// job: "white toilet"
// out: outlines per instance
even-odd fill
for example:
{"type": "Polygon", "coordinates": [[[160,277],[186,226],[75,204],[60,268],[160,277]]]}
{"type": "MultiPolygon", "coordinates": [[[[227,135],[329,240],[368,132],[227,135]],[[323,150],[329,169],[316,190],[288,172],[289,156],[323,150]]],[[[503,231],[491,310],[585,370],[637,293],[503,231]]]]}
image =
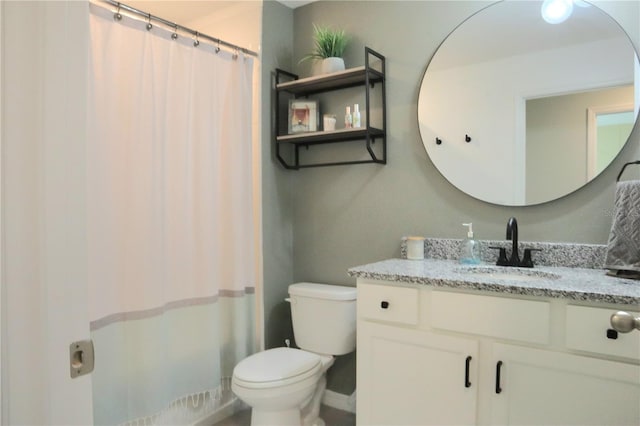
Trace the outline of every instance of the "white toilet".
{"type": "Polygon", "coordinates": [[[324,422],[319,416],[320,403],[326,386],[325,373],[333,363],[335,355],[344,355],[356,349],[356,288],[314,283],[297,283],[289,286],[290,303],[295,340],[300,349],[282,347],[268,350],[251,355],[237,364],[233,371],[232,390],[237,396],[252,408],[251,426],[324,426],[324,422]]]}

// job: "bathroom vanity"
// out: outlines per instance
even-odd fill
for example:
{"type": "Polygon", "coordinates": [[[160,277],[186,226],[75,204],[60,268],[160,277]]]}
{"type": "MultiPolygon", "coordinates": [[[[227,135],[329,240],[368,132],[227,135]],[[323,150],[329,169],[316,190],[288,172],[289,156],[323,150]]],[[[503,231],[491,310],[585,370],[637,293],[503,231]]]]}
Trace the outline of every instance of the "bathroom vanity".
{"type": "Polygon", "coordinates": [[[365,425],[522,424],[609,424],[640,424],[640,330],[623,333],[611,329],[610,316],[620,310],[637,315],[640,308],[640,282],[606,276],[604,270],[566,267],[506,268],[491,265],[463,266],[452,260],[430,259],[420,261],[392,259],[350,269],[349,273],[357,278],[358,299],[357,342],[357,424],[365,425]]]}

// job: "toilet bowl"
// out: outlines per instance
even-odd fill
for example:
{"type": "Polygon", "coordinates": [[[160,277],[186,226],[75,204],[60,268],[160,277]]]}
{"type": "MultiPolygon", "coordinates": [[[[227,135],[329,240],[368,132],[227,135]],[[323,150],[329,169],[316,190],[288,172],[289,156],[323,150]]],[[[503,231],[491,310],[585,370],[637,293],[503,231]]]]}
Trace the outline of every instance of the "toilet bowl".
{"type": "Polygon", "coordinates": [[[319,400],[317,401],[318,409],[314,409],[314,396],[321,394],[326,384],[325,372],[333,364],[333,357],[320,355],[298,349],[288,348],[276,348],[254,354],[240,362],[235,368],[232,383],[232,390],[239,398],[252,407],[252,425],[312,426],[321,426],[325,423],[319,418],[319,400]],[[322,391],[318,392],[318,386],[322,387],[322,391]]]}
{"type": "Polygon", "coordinates": [[[350,287],[311,283],[299,283],[288,286],[291,306],[294,337],[300,349],[285,347],[271,349],[254,354],[239,362],[234,369],[232,381],[232,392],[252,408],[251,426],[324,426],[324,422],[319,416],[319,408],[326,386],[326,372],[334,362],[334,355],[343,355],[355,350],[356,308],[356,288],[350,287]]]}

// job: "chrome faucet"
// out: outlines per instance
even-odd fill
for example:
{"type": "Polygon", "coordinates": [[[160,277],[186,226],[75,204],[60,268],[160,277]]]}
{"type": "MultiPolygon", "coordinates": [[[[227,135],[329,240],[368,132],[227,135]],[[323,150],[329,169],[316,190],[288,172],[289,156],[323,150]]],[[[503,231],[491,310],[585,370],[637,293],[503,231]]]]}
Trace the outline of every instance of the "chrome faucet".
{"type": "Polygon", "coordinates": [[[506,231],[506,239],[512,241],[512,251],[511,256],[508,262],[508,266],[520,266],[520,260],[518,250],[518,228],[517,221],[515,217],[511,217],[508,221],[506,231]]]}

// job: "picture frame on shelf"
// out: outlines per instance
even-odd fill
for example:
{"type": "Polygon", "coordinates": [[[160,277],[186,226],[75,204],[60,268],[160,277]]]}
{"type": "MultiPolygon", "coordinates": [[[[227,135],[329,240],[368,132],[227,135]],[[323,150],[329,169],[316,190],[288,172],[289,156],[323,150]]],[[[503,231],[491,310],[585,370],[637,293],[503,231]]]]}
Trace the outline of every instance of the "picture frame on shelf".
{"type": "Polygon", "coordinates": [[[288,133],[291,134],[314,132],[318,131],[319,115],[319,108],[318,101],[314,100],[307,100],[291,99],[289,102],[288,125],[288,133]]]}

